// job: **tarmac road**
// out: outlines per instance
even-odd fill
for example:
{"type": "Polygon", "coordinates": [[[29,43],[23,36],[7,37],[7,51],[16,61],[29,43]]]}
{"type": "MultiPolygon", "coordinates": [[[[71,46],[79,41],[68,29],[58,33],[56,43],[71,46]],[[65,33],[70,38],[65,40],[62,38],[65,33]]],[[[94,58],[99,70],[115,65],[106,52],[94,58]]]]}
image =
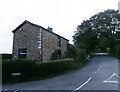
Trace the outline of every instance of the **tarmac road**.
{"type": "MultiPolygon", "coordinates": [[[[77,92],[78,90],[118,90],[120,85],[119,86],[120,74],[120,70],[118,74],[118,70],[120,69],[118,66],[118,60],[115,58],[108,56],[95,56],[88,61],[89,63],[81,69],[81,68],[77,70],[70,72],[66,74],[62,75],[47,79],[43,80],[29,82],[16,84],[9,85],[11,84],[4,85],[3,84],[2,89],[6,91],[11,90],[16,90],[18,92],[18,90],[71,90],[71,92],[77,92]]],[[[92,92],[94,91],[90,91],[92,92]]],[[[108,91],[104,91],[106,92],[108,91]]]]}

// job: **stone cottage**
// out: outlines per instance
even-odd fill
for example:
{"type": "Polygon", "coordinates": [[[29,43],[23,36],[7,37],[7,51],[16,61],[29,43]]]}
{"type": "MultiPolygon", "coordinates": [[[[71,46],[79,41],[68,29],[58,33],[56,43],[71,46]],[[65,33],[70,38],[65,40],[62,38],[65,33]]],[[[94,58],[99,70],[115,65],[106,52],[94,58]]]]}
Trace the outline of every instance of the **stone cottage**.
{"type": "Polygon", "coordinates": [[[69,41],[65,38],[53,32],[52,28],[48,27],[47,29],[43,27],[32,23],[26,20],[21,24],[16,28],[16,29],[12,31],[14,33],[13,42],[13,46],[12,57],[13,59],[17,59],[22,58],[36,60],[34,59],[38,60],[38,59],[42,61],[48,61],[55,58],[56,59],[62,58],[61,57],[66,55],[67,49],[67,45],[69,41]]]}

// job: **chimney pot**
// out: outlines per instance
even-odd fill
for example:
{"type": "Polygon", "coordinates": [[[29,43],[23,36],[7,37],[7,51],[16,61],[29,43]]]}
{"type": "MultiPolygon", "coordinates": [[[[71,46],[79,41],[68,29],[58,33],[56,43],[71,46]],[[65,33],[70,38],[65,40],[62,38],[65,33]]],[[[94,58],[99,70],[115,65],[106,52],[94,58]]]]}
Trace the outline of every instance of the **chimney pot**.
{"type": "Polygon", "coordinates": [[[52,32],[53,32],[53,27],[52,29],[49,25],[47,29],[48,30],[52,32]]]}

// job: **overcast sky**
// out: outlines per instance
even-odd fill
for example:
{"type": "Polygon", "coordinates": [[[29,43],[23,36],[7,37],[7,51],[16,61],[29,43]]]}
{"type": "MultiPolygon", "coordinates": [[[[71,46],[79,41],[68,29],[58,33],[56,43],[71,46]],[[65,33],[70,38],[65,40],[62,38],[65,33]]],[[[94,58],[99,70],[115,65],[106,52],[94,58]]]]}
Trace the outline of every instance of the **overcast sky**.
{"type": "Polygon", "coordinates": [[[92,15],[99,13],[97,12],[102,12],[105,10],[109,9],[113,9],[117,10],[118,8],[118,1],[120,0],[0,0],[0,41],[0,53],[12,53],[13,35],[12,31],[18,26],[25,20],[27,20],[33,23],[37,24],[46,28],[49,26],[52,27],[54,32],[70,40],[70,43],[74,43],[72,41],[72,36],[74,35],[74,31],[76,31],[77,25],[81,24],[82,21],[85,20],[89,19],[92,15]]]}

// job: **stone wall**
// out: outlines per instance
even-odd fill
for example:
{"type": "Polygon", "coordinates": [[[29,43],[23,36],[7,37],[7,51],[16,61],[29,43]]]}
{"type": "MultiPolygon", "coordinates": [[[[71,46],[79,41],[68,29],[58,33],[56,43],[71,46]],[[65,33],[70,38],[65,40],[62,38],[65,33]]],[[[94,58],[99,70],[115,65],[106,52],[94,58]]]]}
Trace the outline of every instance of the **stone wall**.
{"type": "Polygon", "coordinates": [[[67,46],[68,40],[65,40],[65,39],[61,37],[61,45],[59,48],[57,45],[57,38],[58,36],[48,31],[43,31],[42,35],[43,39],[42,43],[43,55],[42,54],[43,58],[43,61],[47,61],[51,59],[51,56],[54,51],[60,49],[62,53],[63,56],[66,50],[67,52],[67,46]]]}
{"type": "Polygon", "coordinates": [[[38,43],[37,45],[39,30],[39,28],[35,27],[31,26],[33,25],[26,24],[24,25],[14,33],[13,46],[13,59],[18,59],[18,49],[22,48],[26,48],[27,50],[27,59],[39,59],[41,55],[40,54],[40,49],[38,49],[38,43]]]}
{"type": "Polygon", "coordinates": [[[39,59],[45,61],[49,61],[51,58],[52,53],[56,50],[61,50],[63,56],[64,54],[67,50],[67,46],[68,40],[64,39],[64,38],[56,34],[51,31],[49,31],[39,26],[35,25],[31,23],[26,23],[23,25],[18,29],[14,32],[13,45],[13,51],[12,55],[13,59],[18,59],[18,49],[24,48],[27,49],[27,57],[25,58],[30,59],[39,59]],[[61,45],[59,48],[57,45],[58,36],[61,38],[61,45]],[[40,44],[41,42],[41,46],[40,44]]]}

